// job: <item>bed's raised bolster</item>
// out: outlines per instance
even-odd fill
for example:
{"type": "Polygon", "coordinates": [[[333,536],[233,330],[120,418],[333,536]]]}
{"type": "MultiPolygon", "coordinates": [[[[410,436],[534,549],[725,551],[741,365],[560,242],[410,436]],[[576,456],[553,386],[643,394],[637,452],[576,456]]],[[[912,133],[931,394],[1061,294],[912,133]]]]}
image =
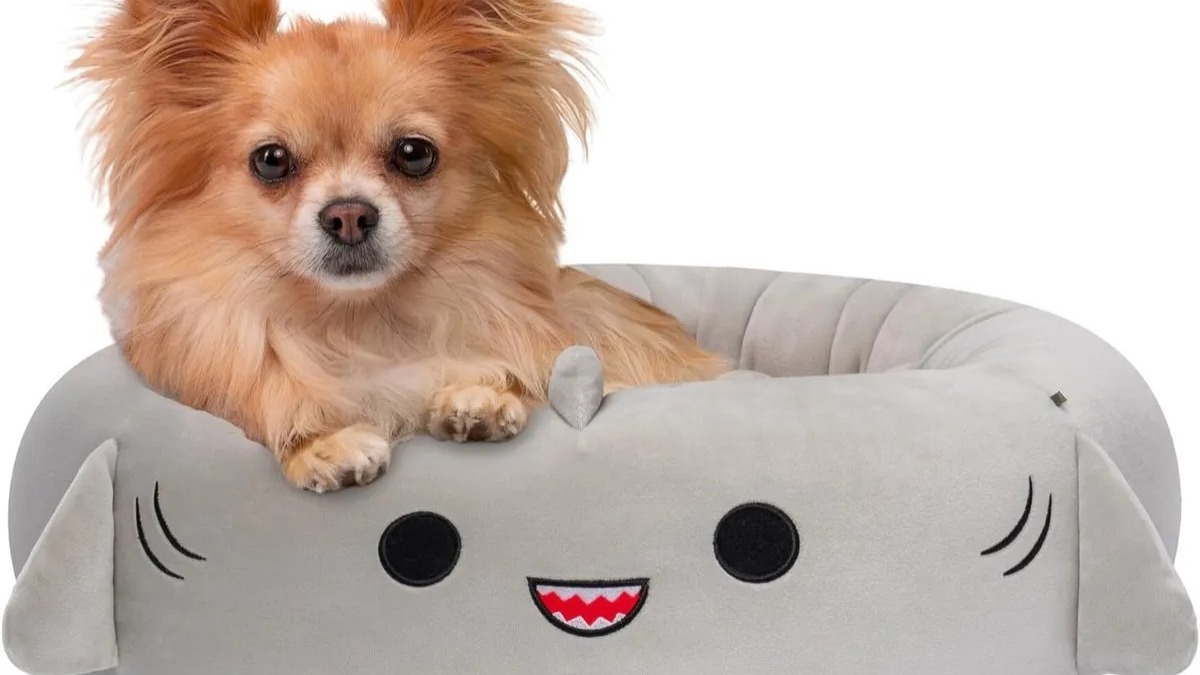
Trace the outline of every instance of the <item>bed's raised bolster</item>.
{"type": "Polygon", "coordinates": [[[1196,617],[1171,560],[1179,525],[1177,465],[1161,410],[1131,366],[1092,334],[1041,312],[978,296],[877,282],[741,271],[604,268],[601,272],[674,311],[702,342],[732,358],[742,371],[718,381],[631,389],[605,395],[602,361],[586,346],[564,352],[551,380],[550,405],[534,413],[525,432],[507,444],[463,447],[422,437],[398,447],[391,471],[371,487],[318,496],[295,490],[281,477],[271,454],[223,421],[146,390],[115,349],[90,358],[56,386],[34,417],[19,454],[9,508],[13,559],[20,574],[3,621],[10,660],[34,675],[80,675],[110,668],[112,675],[259,675],[345,672],[360,675],[527,675],[571,669],[572,675],[651,672],[696,675],[929,675],[1177,675],[1197,651],[1196,617]]]}

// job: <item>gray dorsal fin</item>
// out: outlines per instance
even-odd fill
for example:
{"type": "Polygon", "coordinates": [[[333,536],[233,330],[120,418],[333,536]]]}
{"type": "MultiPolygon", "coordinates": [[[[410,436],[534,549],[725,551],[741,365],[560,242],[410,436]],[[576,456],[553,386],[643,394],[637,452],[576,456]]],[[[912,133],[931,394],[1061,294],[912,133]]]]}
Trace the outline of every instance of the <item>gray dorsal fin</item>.
{"type": "Polygon", "coordinates": [[[557,360],[550,383],[549,395],[551,404],[560,417],[574,428],[582,430],[591,422],[601,406],[604,396],[604,380],[602,364],[595,350],[584,346],[575,346],[564,351],[557,360]]]}

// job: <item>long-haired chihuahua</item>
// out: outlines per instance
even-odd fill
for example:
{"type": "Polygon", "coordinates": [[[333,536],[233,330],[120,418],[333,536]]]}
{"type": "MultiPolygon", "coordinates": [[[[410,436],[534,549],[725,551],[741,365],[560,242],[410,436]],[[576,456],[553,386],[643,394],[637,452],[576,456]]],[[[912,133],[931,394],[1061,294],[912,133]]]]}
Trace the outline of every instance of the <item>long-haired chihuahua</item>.
{"type": "Polygon", "coordinates": [[[290,482],[318,493],[371,482],[387,468],[393,444],[423,432],[460,442],[505,440],[521,432],[531,407],[543,403],[554,358],[569,344],[589,344],[601,354],[610,388],[711,378],[724,370],[723,361],[701,349],[675,319],[627,294],[557,263],[564,230],[559,190],[568,165],[571,135],[585,138],[592,116],[582,77],[587,71],[581,40],[591,29],[588,15],[553,0],[384,0],[385,24],[355,19],[326,24],[300,19],[283,29],[276,0],[125,0],[74,64],[81,80],[99,85],[94,131],[113,230],[100,260],[106,273],[102,301],[127,360],[151,385],[187,404],[226,418],[272,450],[290,482]]]}

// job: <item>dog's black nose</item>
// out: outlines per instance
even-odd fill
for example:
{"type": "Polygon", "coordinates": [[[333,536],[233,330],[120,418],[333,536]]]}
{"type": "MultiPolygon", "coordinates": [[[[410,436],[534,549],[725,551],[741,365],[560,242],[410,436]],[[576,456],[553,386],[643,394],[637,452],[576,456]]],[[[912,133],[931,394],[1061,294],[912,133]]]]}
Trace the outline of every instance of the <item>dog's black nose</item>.
{"type": "Polygon", "coordinates": [[[376,207],[366,202],[357,200],[344,200],[331,203],[322,210],[318,217],[321,227],[333,238],[344,245],[355,246],[365,242],[370,234],[380,224],[380,213],[376,207]]]}

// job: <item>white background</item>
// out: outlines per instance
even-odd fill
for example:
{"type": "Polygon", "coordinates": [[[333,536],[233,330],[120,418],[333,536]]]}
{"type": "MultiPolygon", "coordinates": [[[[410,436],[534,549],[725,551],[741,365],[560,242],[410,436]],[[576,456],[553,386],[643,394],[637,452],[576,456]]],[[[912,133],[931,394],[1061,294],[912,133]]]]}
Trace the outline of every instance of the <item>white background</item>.
{"type": "MultiPolygon", "coordinates": [[[[1159,396],[1174,429],[1184,476],[1185,507],[1180,573],[1200,590],[1200,439],[1197,252],[1193,233],[1200,221],[1200,5],[1192,0],[797,0],[584,0],[604,21],[607,33],[596,42],[597,64],[607,80],[598,95],[600,118],[591,161],[577,165],[566,189],[570,220],[565,262],[641,262],[744,266],[874,277],[946,286],[1005,297],[1065,315],[1107,338],[1137,365],[1159,396]]],[[[4,231],[0,270],[0,485],[7,487],[12,454],[39,398],[68,367],[109,342],[95,297],[100,279],[94,257],[107,232],[86,171],[77,126],[84,104],[79,92],[60,87],[71,48],[105,8],[94,2],[47,0],[6,4],[0,23],[0,209],[4,231]]],[[[344,13],[375,13],[372,0],[284,0],[285,9],[329,18],[344,13]]],[[[6,598],[11,577],[0,572],[0,599],[6,598]]]]}

